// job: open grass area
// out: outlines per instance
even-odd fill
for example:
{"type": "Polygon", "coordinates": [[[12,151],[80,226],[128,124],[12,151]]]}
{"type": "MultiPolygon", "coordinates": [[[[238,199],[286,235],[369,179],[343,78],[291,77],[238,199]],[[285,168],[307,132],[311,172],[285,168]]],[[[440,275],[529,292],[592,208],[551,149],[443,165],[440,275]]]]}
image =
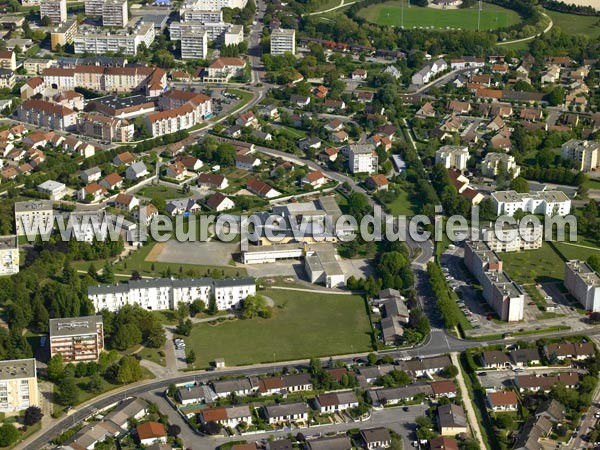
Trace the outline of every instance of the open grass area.
{"type": "Polygon", "coordinates": [[[191,197],[191,192],[182,193],[184,192],[180,189],[177,189],[170,187],[158,184],[159,185],[150,185],[145,187],[138,192],[140,196],[146,197],[151,199],[168,200],[180,198],[191,197]]]}
{"type": "Polygon", "coordinates": [[[205,323],[195,325],[190,336],[186,339],[187,349],[193,349],[197,357],[195,368],[208,367],[215,358],[224,358],[226,365],[230,366],[288,360],[365,351],[371,350],[372,337],[370,324],[363,298],[357,296],[335,295],[273,289],[268,289],[262,293],[275,301],[272,319],[229,320],[216,325],[205,323]]]}
{"type": "Polygon", "coordinates": [[[580,237],[577,242],[555,242],[554,245],[558,252],[562,254],[564,258],[568,260],[573,259],[587,260],[591,255],[600,255],[600,248],[594,243],[584,238],[580,237]]]}
{"type": "Polygon", "coordinates": [[[142,358],[151,361],[164,367],[166,367],[166,359],[164,353],[161,349],[157,349],[144,347],[137,354],[142,358]]]}
{"type": "Polygon", "coordinates": [[[414,202],[406,191],[399,189],[395,189],[396,198],[392,202],[385,204],[390,210],[390,214],[396,216],[400,215],[404,215],[409,217],[415,215],[414,208],[416,206],[414,202]]]}
{"type": "Polygon", "coordinates": [[[544,243],[540,249],[517,252],[500,253],[500,257],[503,262],[504,270],[508,273],[511,278],[520,283],[551,282],[562,281],[564,278],[564,262],[556,252],[552,249],[548,243],[544,243]]]}
{"type": "Polygon", "coordinates": [[[590,16],[586,16],[563,13],[554,11],[546,10],[546,12],[551,18],[554,24],[554,27],[559,27],[564,33],[572,35],[583,34],[593,39],[597,39],[600,38],[600,17],[590,16]]]}
{"type": "MultiPolygon", "coordinates": [[[[128,278],[133,271],[138,271],[142,277],[160,277],[169,269],[174,276],[180,273],[180,272],[186,276],[207,276],[211,270],[217,269],[221,275],[228,277],[244,276],[248,273],[245,268],[227,266],[228,261],[224,261],[222,267],[187,264],[145,261],[148,255],[157,243],[150,243],[135,251],[129,256],[114,264],[114,271],[118,278],[120,273],[128,278]]],[[[92,262],[97,270],[102,269],[105,263],[104,259],[99,261],[77,261],[72,263],[73,267],[78,270],[87,270],[92,262]]],[[[190,246],[197,245],[199,250],[201,244],[190,243],[190,246]]],[[[189,251],[194,251],[192,246],[189,251]]]]}
{"type": "MultiPolygon", "coordinates": [[[[403,22],[405,28],[428,27],[440,29],[452,28],[473,30],[477,29],[478,11],[476,7],[465,9],[446,10],[413,6],[404,8],[403,19],[402,23],[402,1],[393,1],[369,6],[359,11],[358,15],[368,21],[381,25],[387,25],[401,27],[403,22]]],[[[489,30],[506,27],[516,24],[521,20],[519,14],[512,10],[495,5],[484,3],[481,15],[481,30],[489,30]]]]}

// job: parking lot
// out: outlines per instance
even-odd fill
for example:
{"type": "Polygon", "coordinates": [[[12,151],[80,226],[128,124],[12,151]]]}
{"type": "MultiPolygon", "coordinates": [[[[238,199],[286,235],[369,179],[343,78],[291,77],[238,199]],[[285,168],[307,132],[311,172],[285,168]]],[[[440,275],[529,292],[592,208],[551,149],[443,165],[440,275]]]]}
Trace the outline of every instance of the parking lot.
{"type": "Polygon", "coordinates": [[[187,369],[187,364],[185,352],[185,342],[181,338],[176,338],[172,341],[174,342],[175,354],[177,370],[187,369]]]}

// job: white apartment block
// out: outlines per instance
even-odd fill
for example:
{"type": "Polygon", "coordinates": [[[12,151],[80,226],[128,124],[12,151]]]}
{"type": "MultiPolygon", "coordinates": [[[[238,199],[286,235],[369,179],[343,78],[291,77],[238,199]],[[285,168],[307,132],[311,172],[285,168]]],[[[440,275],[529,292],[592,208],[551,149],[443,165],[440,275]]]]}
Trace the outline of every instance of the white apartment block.
{"type": "Polygon", "coordinates": [[[223,22],[198,22],[194,21],[184,22],[175,22],[170,23],[169,30],[171,40],[180,40],[185,33],[190,33],[190,34],[207,32],[209,41],[223,42],[226,31],[230,29],[231,24],[223,22]]]}
{"type": "Polygon", "coordinates": [[[238,45],[244,41],[244,29],[242,25],[233,25],[225,32],[224,39],[224,45],[228,46],[231,45],[238,45]]]}
{"type": "Polygon", "coordinates": [[[481,171],[483,176],[492,178],[497,176],[500,170],[507,172],[512,172],[512,178],[516,178],[520,173],[520,167],[517,165],[513,156],[503,153],[490,152],[485,157],[481,164],[481,171]]]}
{"type": "Polygon", "coordinates": [[[180,37],[181,47],[181,59],[206,59],[208,56],[208,33],[206,29],[203,29],[196,32],[183,31],[180,37]]]}
{"type": "Polygon", "coordinates": [[[30,406],[39,406],[39,399],[35,359],[21,359],[19,360],[12,360],[0,361],[0,412],[7,413],[15,413],[26,409],[30,406]]]}
{"type": "Polygon", "coordinates": [[[32,231],[36,234],[48,234],[52,231],[54,219],[54,214],[52,201],[46,200],[33,200],[35,201],[19,202],[15,202],[15,219],[17,235],[26,235],[28,231],[32,231]]]}
{"type": "Polygon", "coordinates": [[[46,16],[50,18],[52,22],[52,24],[57,25],[67,20],[67,4],[66,0],[44,0],[40,2],[40,19],[46,16]]]}
{"type": "Polygon", "coordinates": [[[378,156],[373,145],[369,144],[353,144],[347,146],[342,149],[342,152],[348,156],[348,165],[351,173],[364,173],[373,174],[377,172],[378,166],[378,156]]]}
{"type": "Polygon", "coordinates": [[[287,53],[295,54],[296,45],[295,42],[295,29],[276,29],[271,32],[270,53],[275,56],[280,55],[287,53]]]}
{"type": "Polygon", "coordinates": [[[563,144],[561,148],[561,155],[563,159],[573,160],[574,164],[574,168],[580,171],[587,172],[594,170],[600,165],[599,160],[600,146],[600,142],[592,141],[571,139],[563,144]]]}
{"type": "Polygon", "coordinates": [[[492,199],[496,207],[496,214],[512,216],[520,210],[526,213],[539,214],[550,216],[558,215],[563,216],[569,214],[571,207],[571,201],[563,191],[544,191],[528,193],[519,193],[512,190],[510,191],[498,191],[491,194],[492,199]]]}
{"type": "Polygon", "coordinates": [[[503,270],[502,262],[496,253],[484,242],[475,242],[465,241],[465,248],[464,261],[468,270],[476,277],[483,287],[483,295],[487,302],[496,312],[501,320],[510,322],[523,320],[524,303],[525,299],[523,290],[514,282],[513,282],[503,270]]]}
{"type": "Polygon", "coordinates": [[[203,10],[207,11],[211,11],[220,10],[224,8],[232,8],[230,9],[238,8],[242,9],[246,6],[247,0],[185,0],[183,4],[183,9],[203,10]]]}
{"type": "Polygon", "coordinates": [[[454,168],[462,171],[462,170],[466,169],[469,156],[469,152],[468,147],[464,146],[445,145],[438,149],[435,154],[435,163],[443,165],[447,169],[454,168]]]}
{"type": "Polygon", "coordinates": [[[117,312],[122,306],[137,304],[144,309],[157,310],[176,309],[180,303],[189,304],[196,300],[202,300],[207,306],[214,297],[218,310],[225,310],[239,307],[241,301],[247,297],[256,293],[255,278],[233,278],[216,280],[209,278],[200,278],[198,279],[159,279],[130,281],[126,284],[95,286],[88,287],[88,296],[97,311],[104,309],[117,312]]]}
{"type": "Polygon", "coordinates": [[[571,295],[575,297],[586,310],[597,312],[600,311],[600,275],[591,268],[586,262],[577,260],[571,260],[565,263],[565,274],[564,285],[571,295]]]}
{"type": "Polygon", "coordinates": [[[103,7],[105,0],[85,0],[84,5],[85,16],[102,16],[103,7]]]}
{"type": "Polygon", "coordinates": [[[61,353],[64,362],[97,361],[101,352],[104,348],[104,342],[103,319],[101,315],[83,317],[50,319],[49,324],[49,335],[50,357],[61,353]]]}
{"type": "Polygon", "coordinates": [[[104,27],[115,27],[124,28],[127,24],[129,19],[128,16],[128,5],[127,0],[105,0],[105,1],[102,7],[102,22],[104,27]]]}
{"type": "Polygon", "coordinates": [[[19,266],[20,258],[18,246],[18,240],[17,236],[0,236],[0,276],[5,275],[11,275],[19,272],[19,266]]]}
{"type": "Polygon", "coordinates": [[[536,227],[532,224],[521,230],[516,226],[511,226],[507,225],[501,229],[497,230],[491,225],[488,227],[482,227],[480,233],[481,240],[487,244],[490,249],[495,252],[510,252],[539,249],[542,245],[543,229],[542,225],[536,227]]]}
{"type": "Polygon", "coordinates": [[[142,23],[133,30],[104,31],[97,29],[84,29],[79,31],[74,38],[74,52],[77,54],[91,53],[92,54],[103,54],[109,52],[122,52],[128,55],[136,55],[139,45],[143,43],[149,48],[155,38],[155,29],[153,24],[146,24],[142,23]]]}
{"type": "Polygon", "coordinates": [[[223,15],[221,10],[205,10],[185,9],[181,9],[179,13],[180,19],[183,22],[213,23],[223,22],[223,15]]]}

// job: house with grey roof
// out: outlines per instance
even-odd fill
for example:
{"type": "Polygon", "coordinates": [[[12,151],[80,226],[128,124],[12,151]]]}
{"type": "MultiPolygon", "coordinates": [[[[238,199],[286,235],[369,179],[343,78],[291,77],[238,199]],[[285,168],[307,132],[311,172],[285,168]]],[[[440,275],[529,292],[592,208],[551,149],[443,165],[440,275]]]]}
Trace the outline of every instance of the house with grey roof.
{"type": "Polygon", "coordinates": [[[305,402],[296,402],[292,403],[283,403],[263,406],[263,413],[269,424],[292,422],[306,422],[308,419],[308,408],[305,402]]]}
{"type": "Polygon", "coordinates": [[[127,179],[131,180],[136,181],[148,175],[149,172],[145,165],[142,161],[137,161],[130,165],[126,170],[125,174],[127,179]]]}

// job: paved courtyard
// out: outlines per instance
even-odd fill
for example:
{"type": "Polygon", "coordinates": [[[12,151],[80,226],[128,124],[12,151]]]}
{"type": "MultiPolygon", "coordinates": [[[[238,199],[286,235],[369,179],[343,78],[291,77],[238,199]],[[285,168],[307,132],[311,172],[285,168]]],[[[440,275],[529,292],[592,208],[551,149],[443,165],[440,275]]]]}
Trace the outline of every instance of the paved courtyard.
{"type": "Polygon", "coordinates": [[[239,243],[226,243],[214,241],[208,242],[181,242],[174,240],[170,240],[162,244],[162,249],[159,254],[154,255],[154,260],[158,262],[214,266],[228,266],[232,258],[232,253],[239,252],[239,243]]]}

